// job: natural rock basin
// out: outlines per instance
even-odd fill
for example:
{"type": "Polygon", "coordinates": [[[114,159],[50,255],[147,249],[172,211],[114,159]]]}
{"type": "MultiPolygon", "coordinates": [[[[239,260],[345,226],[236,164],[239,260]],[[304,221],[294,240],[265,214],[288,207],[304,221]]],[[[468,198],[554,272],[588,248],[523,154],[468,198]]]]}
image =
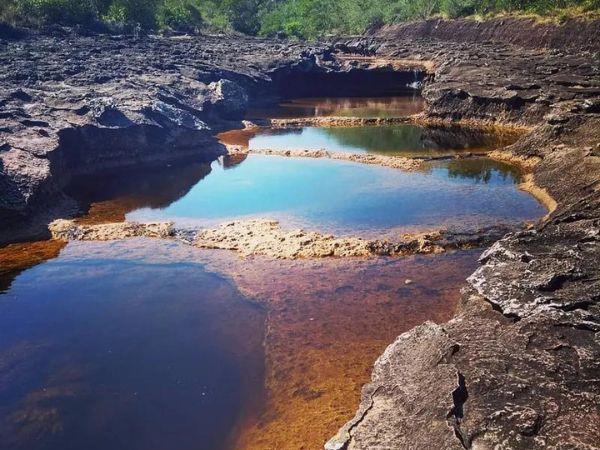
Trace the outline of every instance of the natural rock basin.
{"type": "MultiPolygon", "coordinates": [[[[274,449],[318,448],[353,414],[376,357],[399,334],[428,320],[441,323],[452,316],[464,279],[475,267],[480,250],[456,251],[436,256],[306,259],[277,259],[194,248],[171,240],[134,238],[120,241],[70,243],[4,274],[0,279],[0,366],[5,367],[0,378],[0,438],[14,449],[76,449],[81,448],[274,449]],[[45,258],[56,258],[28,269],[45,258]]],[[[544,208],[518,186],[524,179],[516,168],[485,157],[466,156],[464,151],[490,150],[485,138],[468,139],[464,131],[405,125],[377,127],[284,129],[252,132],[247,147],[289,150],[312,148],[351,153],[426,157],[461,154],[461,158],[434,158],[409,170],[331,158],[306,158],[251,154],[229,155],[209,165],[201,163],[147,169],[72,183],[70,193],[90,210],[78,223],[173,221],[179,227],[206,227],[234,219],[267,218],[279,220],[284,228],[300,226],[324,233],[380,237],[409,231],[443,227],[470,228],[502,224],[519,225],[542,216],[544,208]]],[[[422,105],[415,99],[352,99],[296,101],[279,107],[282,117],[337,115],[379,117],[417,111],[422,105]]]]}
{"type": "MultiPolygon", "coordinates": [[[[528,189],[547,201],[550,213],[543,220],[471,252],[385,257],[375,255],[275,260],[268,257],[200,249],[175,242],[176,235],[150,241],[133,238],[115,243],[51,241],[0,246],[0,345],[0,449],[94,448],[106,443],[109,448],[203,448],[215,435],[214,447],[231,442],[235,448],[294,449],[339,448],[513,449],[596,448],[600,440],[599,310],[600,288],[600,104],[597,60],[599,21],[592,19],[543,20],[502,16],[495,19],[433,20],[396,24],[358,36],[317,43],[223,35],[114,36],[54,28],[21,37],[1,33],[0,118],[0,240],[3,244],[38,235],[51,220],[72,218],[78,206],[63,190],[72,177],[84,175],[96,196],[79,189],[84,225],[123,221],[127,213],[144,207],[167,208],[212,174],[201,163],[224,153],[214,135],[241,126],[247,138],[261,128],[402,124],[423,125],[440,147],[416,149],[415,156],[435,149],[470,160],[481,144],[470,131],[447,134],[443,124],[513,128],[523,133],[510,148],[492,142],[492,157],[523,165],[528,189]],[[425,109],[417,117],[387,117],[377,104],[366,117],[352,104],[334,111],[322,101],[292,107],[294,113],[257,115],[254,125],[242,122],[244,106],[294,96],[399,94],[414,81],[422,82],[425,109]],[[201,406],[202,385],[186,381],[205,374],[202,358],[211,342],[221,352],[240,348],[243,379],[251,379],[247,407],[219,398],[237,411],[210,411],[224,426],[192,420],[207,417],[201,406]],[[143,173],[148,164],[162,165],[155,175],[129,176],[132,166],[143,173]],[[190,377],[173,389],[171,368],[190,377]],[[256,316],[242,305],[250,300],[262,303],[256,316]],[[108,170],[118,181],[109,185],[96,176],[108,170]],[[109,346],[122,364],[106,359],[104,349],[109,346]],[[255,377],[251,364],[263,361],[262,376],[255,377]],[[42,276],[55,261],[59,270],[42,276]],[[490,244],[479,264],[474,260],[490,244]],[[252,336],[264,336],[262,348],[252,336]],[[77,263],[63,264],[76,254],[77,263]]],[[[223,166],[240,168],[255,155],[243,149],[223,159],[223,166]]],[[[382,160],[362,146],[361,155],[338,152],[370,165],[382,160]]],[[[364,136],[344,136],[344,142],[361,148],[364,136]]],[[[421,158],[410,170],[426,170],[421,158]]]]}
{"type": "Polygon", "coordinates": [[[212,164],[210,173],[180,198],[165,206],[139,208],[125,215],[129,221],[173,221],[180,226],[193,225],[213,225],[227,220],[254,217],[266,217],[279,220],[286,226],[299,226],[339,234],[379,235],[387,233],[390,229],[450,226],[494,225],[501,221],[512,222],[534,219],[544,214],[543,208],[531,197],[518,189],[519,173],[509,166],[487,159],[457,160],[437,163],[420,172],[410,172],[384,167],[323,159],[252,155],[238,165],[229,169],[216,162],[212,164]]]}

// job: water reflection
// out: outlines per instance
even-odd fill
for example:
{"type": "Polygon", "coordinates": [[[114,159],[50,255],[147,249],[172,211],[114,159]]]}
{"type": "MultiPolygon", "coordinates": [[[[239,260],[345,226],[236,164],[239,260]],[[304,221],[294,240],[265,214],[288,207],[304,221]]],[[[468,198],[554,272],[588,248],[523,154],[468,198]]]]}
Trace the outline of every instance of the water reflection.
{"type": "Polygon", "coordinates": [[[421,112],[424,108],[424,99],[418,94],[413,95],[382,97],[337,97],[309,98],[293,99],[272,107],[256,108],[250,109],[246,115],[248,119],[285,118],[327,116],[358,117],[395,117],[408,116],[421,112]]]}
{"type": "MultiPolygon", "coordinates": [[[[475,130],[465,130],[458,127],[422,126],[402,124],[398,125],[352,127],[308,127],[292,129],[262,129],[252,134],[245,132],[246,144],[250,149],[323,149],[336,152],[369,153],[415,157],[424,156],[435,156],[459,154],[468,151],[487,151],[490,147],[508,145],[514,141],[515,136],[493,134],[475,130]]],[[[222,138],[227,142],[234,137],[230,133],[222,138]]],[[[237,141],[243,142],[241,135],[237,141]]]]}
{"type": "Polygon", "coordinates": [[[147,168],[139,170],[129,170],[125,172],[118,172],[102,177],[95,177],[92,182],[86,177],[73,180],[67,189],[68,193],[82,204],[85,208],[89,208],[88,214],[78,220],[83,223],[111,222],[124,220],[126,213],[134,209],[145,207],[158,208],[165,207],[187,194],[191,188],[210,173],[211,169],[210,164],[195,162],[184,165],[178,165],[147,168]]]}
{"type": "Polygon", "coordinates": [[[423,128],[411,125],[399,125],[395,126],[362,127],[356,128],[323,128],[323,133],[340,145],[336,150],[351,151],[365,151],[371,153],[396,154],[422,154],[427,147],[423,139],[423,128]]]}
{"type": "Polygon", "coordinates": [[[217,449],[226,447],[237,425],[244,421],[249,409],[257,410],[262,388],[264,357],[262,353],[264,318],[262,310],[245,299],[224,279],[202,269],[188,249],[182,250],[173,243],[140,240],[123,243],[74,243],[69,245],[58,258],[23,272],[0,298],[0,449],[56,449],[217,449]]]}
{"type": "MultiPolygon", "coordinates": [[[[488,160],[477,163],[489,173],[485,183],[475,176],[458,178],[459,169],[465,160],[452,161],[452,167],[439,163],[426,172],[409,173],[395,169],[334,160],[252,155],[236,167],[226,171],[214,162],[211,174],[198,183],[185,195],[167,206],[157,208],[143,207],[126,214],[129,220],[145,221],[172,220],[180,225],[206,226],[237,218],[266,217],[278,219],[288,226],[298,226],[344,234],[372,234],[396,227],[435,226],[479,221],[480,225],[495,224],[499,221],[520,221],[534,218],[543,214],[543,208],[531,197],[517,188],[514,177],[503,176],[507,167],[488,160]]],[[[474,170],[465,168],[464,172],[469,174],[474,170]]]]}
{"type": "Polygon", "coordinates": [[[517,168],[508,164],[491,160],[486,158],[476,158],[472,159],[460,159],[449,161],[446,165],[449,178],[455,178],[468,179],[487,184],[493,182],[494,178],[501,178],[503,182],[514,183],[520,183],[522,179],[521,174],[517,168]]]}

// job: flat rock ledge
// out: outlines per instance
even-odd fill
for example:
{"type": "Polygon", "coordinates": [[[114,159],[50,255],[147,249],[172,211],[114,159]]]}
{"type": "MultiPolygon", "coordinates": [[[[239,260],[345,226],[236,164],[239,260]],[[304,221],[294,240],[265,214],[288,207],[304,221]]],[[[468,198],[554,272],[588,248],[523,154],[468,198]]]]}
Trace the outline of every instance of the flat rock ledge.
{"type": "Polygon", "coordinates": [[[87,241],[88,240],[104,241],[109,240],[124,239],[134,237],[143,237],[160,238],[165,239],[174,235],[173,224],[169,222],[141,223],[129,222],[112,223],[93,225],[78,225],[72,220],[59,219],[49,223],[49,229],[53,238],[66,241],[75,240],[87,241]]]}
{"type": "Polygon", "coordinates": [[[324,116],[285,118],[277,118],[249,121],[245,121],[246,128],[265,127],[276,129],[311,127],[329,128],[375,126],[397,125],[408,124],[421,126],[442,127],[450,129],[459,126],[464,130],[476,134],[488,134],[495,137],[517,137],[522,134],[531,131],[532,127],[524,124],[498,123],[488,119],[472,119],[466,118],[459,120],[450,120],[446,118],[431,117],[421,113],[405,116],[379,117],[324,116]]]}
{"type": "Polygon", "coordinates": [[[375,165],[410,171],[415,171],[423,168],[423,160],[397,156],[393,156],[369,154],[358,154],[346,152],[333,152],[322,149],[315,150],[311,149],[288,150],[268,149],[251,149],[247,150],[236,148],[228,149],[228,155],[235,157],[241,155],[263,155],[287,157],[300,158],[324,158],[336,160],[353,162],[362,164],[375,165]]]}
{"type": "Polygon", "coordinates": [[[49,227],[54,239],[65,240],[116,240],[137,237],[146,237],[166,239],[177,239],[200,248],[228,250],[234,251],[245,257],[256,255],[279,259],[290,259],[340,257],[405,256],[416,254],[436,254],[451,250],[475,248],[490,243],[504,235],[510,229],[503,226],[493,227],[467,232],[440,230],[428,233],[414,234],[404,234],[398,242],[347,236],[337,237],[333,235],[299,229],[291,230],[283,230],[278,221],[266,219],[245,220],[223,223],[215,228],[195,230],[185,229],[176,229],[171,222],[142,223],[126,222],[92,225],[79,224],[71,220],[60,219],[51,223],[49,227]]]}
{"type": "Polygon", "coordinates": [[[417,121],[417,118],[412,116],[398,117],[342,117],[336,116],[326,117],[320,117],[315,117],[281,118],[264,120],[265,124],[275,129],[286,128],[313,127],[348,127],[371,126],[377,126],[409,123],[417,121]]]}

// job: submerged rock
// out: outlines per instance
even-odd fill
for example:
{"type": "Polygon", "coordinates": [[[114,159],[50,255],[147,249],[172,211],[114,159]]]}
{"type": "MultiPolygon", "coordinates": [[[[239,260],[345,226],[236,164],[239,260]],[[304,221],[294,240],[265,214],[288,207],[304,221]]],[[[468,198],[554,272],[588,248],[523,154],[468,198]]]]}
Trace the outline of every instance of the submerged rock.
{"type": "Polygon", "coordinates": [[[214,248],[238,251],[242,256],[257,255],[263,255],[278,258],[294,259],[299,258],[365,256],[370,256],[372,252],[369,246],[369,242],[359,238],[351,237],[338,237],[300,230],[283,231],[277,221],[267,220],[248,220],[225,223],[214,229],[202,230],[197,233],[193,245],[204,248],[214,248]]]}

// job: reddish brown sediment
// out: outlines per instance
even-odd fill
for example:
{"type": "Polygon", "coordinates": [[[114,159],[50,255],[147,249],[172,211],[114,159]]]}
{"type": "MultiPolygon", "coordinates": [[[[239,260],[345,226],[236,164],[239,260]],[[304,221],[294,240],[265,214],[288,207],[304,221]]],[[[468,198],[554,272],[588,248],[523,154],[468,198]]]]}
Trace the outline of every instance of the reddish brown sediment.
{"type": "Polygon", "coordinates": [[[22,271],[44,262],[57,256],[67,243],[62,240],[57,240],[52,239],[47,240],[10,244],[0,248],[0,292],[8,289],[16,276],[22,271]]]}
{"type": "Polygon", "coordinates": [[[92,203],[88,209],[87,213],[73,219],[74,223],[84,225],[92,225],[125,221],[126,214],[136,208],[139,203],[137,199],[123,197],[118,199],[96,202],[92,203]]]}
{"type": "Polygon", "coordinates": [[[399,333],[427,320],[442,323],[452,316],[465,274],[474,269],[478,252],[474,251],[434,256],[410,257],[400,260],[382,258],[367,260],[328,259],[324,260],[275,260],[259,257],[242,260],[227,252],[205,251],[200,254],[210,269],[230,276],[240,290],[263,304],[267,312],[267,334],[265,339],[267,399],[261,414],[253,421],[249,421],[238,436],[236,448],[295,450],[301,448],[312,449],[321,447],[328,438],[331,429],[339,427],[353,413],[359,399],[360,386],[368,380],[373,362],[390,341],[399,333]]]}

